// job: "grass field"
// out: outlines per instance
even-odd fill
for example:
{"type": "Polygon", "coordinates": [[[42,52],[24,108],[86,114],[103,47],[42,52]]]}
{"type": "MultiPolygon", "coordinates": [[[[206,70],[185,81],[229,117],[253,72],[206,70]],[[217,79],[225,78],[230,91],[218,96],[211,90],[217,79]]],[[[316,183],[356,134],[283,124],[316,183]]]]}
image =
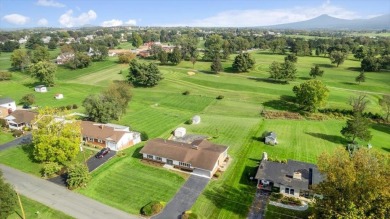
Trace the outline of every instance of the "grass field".
{"type": "Polygon", "coordinates": [[[0,145],[8,142],[13,140],[15,138],[12,135],[12,133],[1,131],[0,132],[0,145]]]}
{"type": "MultiPolygon", "coordinates": [[[[70,219],[74,217],[72,217],[67,215],[62,212],[56,210],[48,207],[47,206],[28,198],[24,196],[20,196],[26,218],[32,219],[37,218],[54,219],[70,219]]],[[[22,212],[19,206],[19,203],[15,208],[15,213],[11,214],[8,218],[9,219],[21,219],[22,217],[22,212]]]]}
{"type": "MultiPolygon", "coordinates": [[[[267,51],[252,51],[257,64],[254,69],[247,73],[238,74],[232,73],[231,67],[232,59],[223,62],[224,72],[217,75],[210,73],[210,62],[198,61],[195,65],[195,70],[190,62],[183,61],[177,66],[159,66],[165,77],[158,86],[151,88],[136,88],[132,90],[133,96],[126,113],[120,120],[111,122],[130,126],[133,129],[147,132],[150,138],[161,137],[168,137],[173,130],[180,126],[186,127],[189,133],[196,133],[214,137],[213,142],[229,146],[228,152],[232,159],[230,166],[220,179],[211,181],[191,210],[208,218],[246,218],[255,190],[255,183],[249,179],[256,171],[262,152],[267,151],[270,157],[281,159],[294,159],[309,162],[316,162],[318,155],[323,152],[330,152],[346,143],[339,132],[346,121],[331,119],[323,121],[298,120],[268,120],[260,117],[260,113],[263,109],[270,110],[293,110],[297,107],[287,100],[293,97],[292,87],[307,80],[310,69],[316,63],[326,72],[321,79],[330,89],[330,96],[326,107],[349,109],[348,98],[360,92],[367,92],[369,103],[367,110],[376,113],[382,113],[377,100],[385,93],[390,93],[390,72],[366,73],[366,81],[359,86],[353,81],[359,72],[360,62],[351,58],[337,68],[325,57],[298,57],[298,71],[297,80],[286,85],[271,83],[268,79],[268,66],[273,61],[283,61],[284,56],[271,54],[267,51]],[[276,146],[265,145],[257,139],[265,131],[276,131],[280,143],[276,146]],[[202,120],[200,125],[184,125],[185,121],[195,115],[200,115],[202,120]],[[219,100],[214,99],[219,95],[223,95],[225,99],[219,100]],[[194,71],[196,75],[188,76],[188,71],[194,71]],[[181,95],[185,91],[189,91],[190,95],[181,95]]],[[[125,150],[126,156],[113,159],[93,173],[93,179],[88,188],[78,192],[133,214],[138,214],[141,207],[151,200],[169,201],[185,180],[179,175],[157,168],[145,165],[138,160],[141,145],[125,150]]],[[[87,95],[99,92],[113,80],[123,80],[128,73],[127,66],[116,64],[116,58],[110,58],[106,61],[94,63],[90,68],[72,71],[59,66],[57,74],[58,84],[45,94],[37,94],[37,105],[60,106],[74,103],[80,105],[87,95]],[[52,97],[56,93],[63,93],[65,98],[59,102],[52,97]],[[118,74],[121,69],[123,74],[118,74]]],[[[36,82],[26,74],[15,72],[13,80],[5,82],[0,82],[2,87],[0,95],[13,97],[17,100],[32,89],[36,82]]],[[[0,153],[0,162],[34,173],[35,168],[40,169],[28,160],[26,155],[20,147],[0,153]]],[[[390,152],[390,129],[388,125],[373,124],[371,131],[374,136],[372,140],[373,149],[386,153],[390,152]]],[[[364,145],[368,142],[360,142],[364,145]]]]}

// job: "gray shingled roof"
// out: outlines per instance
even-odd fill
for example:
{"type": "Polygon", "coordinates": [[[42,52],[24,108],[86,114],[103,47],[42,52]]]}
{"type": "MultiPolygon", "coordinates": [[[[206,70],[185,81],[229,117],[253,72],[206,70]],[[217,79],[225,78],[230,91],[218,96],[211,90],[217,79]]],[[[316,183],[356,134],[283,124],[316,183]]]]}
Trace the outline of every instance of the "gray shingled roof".
{"type": "Polygon", "coordinates": [[[269,181],[290,187],[308,190],[309,186],[313,184],[317,184],[322,181],[321,175],[318,171],[317,166],[313,164],[292,160],[290,160],[286,163],[282,163],[262,160],[259,166],[255,179],[261,179],[269,181]],[[303,177],[300,179],[295,179],[292,177],[294,172],[300,172],[303,177]]]}
{"type": "Polygon", "coordinates": [[[10,98],[0,98],[0,104],[4,104],[12,102],[14,102],[14,100],[10,98]]]}

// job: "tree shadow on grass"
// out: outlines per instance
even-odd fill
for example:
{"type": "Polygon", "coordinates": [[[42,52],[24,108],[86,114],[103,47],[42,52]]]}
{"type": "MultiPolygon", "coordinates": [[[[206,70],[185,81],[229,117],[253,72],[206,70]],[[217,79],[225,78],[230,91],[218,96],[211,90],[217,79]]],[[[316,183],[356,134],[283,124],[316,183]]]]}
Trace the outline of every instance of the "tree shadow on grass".
{"type": "Polygon", "coordinates": [[[34,148],[33,144],[25,144],[21,146],[21,147],[25,154],[27,154],[30,161],[32,161],[34,163],[41,163],[35,159],[33,153],[34,148]]]}
{"type": "Polygon", "coordinates": [[[371,127],[376,130],[382,132],[386,133],[390,135],[390,125],[384,124],[374,123],[376,124],[372,124],[371,127]]]}
{"type": "Polygon", "coordinates": [[[336,65],[330,64],[326,64],[323,63],[319,64],[314,64],[317,65],[320,67],[325,68],[337,68],[336,65]]]}
{"type": "Polygon", "coordinates": [[[361,68],[359,67],[349,67],[346,69],[353,71],[360,72],[361,70],[361,68]]]}
{"type": "Polygon", "coordinates": [[[143,147],[139,147],[136,149],[135,150],[131,156],[131,157],[135,158],[142,159],[142,153],[141,155],[140,151],[142,148],[143,147]]]}
{"type": "Polygon", "coordinates": [[[43,84],[40,82],[34,82],[32,83],[25,83],[23,84],[24,86],[32,89],[33,88],[37,86],[43,84]]]}
{"type": "Polygon", "coordinates": [[[248,77],[249,80],[254,80],[259,82],[263,82],[275,84],[280,84],[285,85],[283,84],[288,84],[288,82],[286,81],[277,80],[269,78],[264,78],[252,77],[248,77]]]}
{"type": "Polygon", "coordinates": [[[219,209],[223,209],[234,213],[239,215],[243,218],[247,216],[248,211],[254,196],[250,194],[254,192],[247,189],[238,189],[234,187],[225,185],[219,187],[215,187],[204,191],[203,195],[209,200],[219,209]]]}
{"type": "Polygon", "coordinates": [[[265,107],[271,108],[277,110],[283,110],[287,111],[298,112],[299,110],[298,106],[294,103],[295,98],[292,96],[283,95],[278,99],[280,100],[272,100],[264,102],[263,105],[265,107]]]}
{"type": "Polygon", "coordinates": [[[321,133],[305,132],[305,134],[311,135],[311,136],[325,140],[336,144],[346,145],[349,142],[346,139],[340,136],[334,135],[330,135],[321,133]]]}
{"type": "Polygon", "coordinates": [[[355,86],[359,84],[356,83],[350,82],[341,82],[342,84],[355,86]]]}
{"type": "Polygon", "coordinates": [[[239,183],[242,184],[247,185],[251,185],[255,186],[256,184],[256,182],[254,178],[257,172],[258,167],[256,165],[255,167],[251,166],[245,166],[244,170],[241,175],[241,177],[239,183]],[[252,176],[252,180],[251,178],[252,176]]]}
{"type": "Polygon", "coordinates": [[[300,78],[298,79],[305,80],[309,80],[313,78],[310,77],[302,76],[297,78],[300,78]]]}
{"type": "Polygon", "coordinates": [[[388,148],[382,147],[382,151],[383,150],[387,152],[390,152],[390,148],[388,148]]]}

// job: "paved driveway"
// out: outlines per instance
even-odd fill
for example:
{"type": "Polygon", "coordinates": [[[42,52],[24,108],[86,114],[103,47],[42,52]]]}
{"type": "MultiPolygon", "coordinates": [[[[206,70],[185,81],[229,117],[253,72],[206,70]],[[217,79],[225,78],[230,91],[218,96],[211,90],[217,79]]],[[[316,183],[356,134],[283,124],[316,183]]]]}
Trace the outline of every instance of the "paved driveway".
{"type": "Polygon", "coordinates": [[[250,219],[263,219],[265,214],[265,210],[270,193],[266,191],[258,190],[257,190],[251,207],[247,218],[250,219]]]}
{"type": "Polygon", "coordinates": [[[0,151],[5,150],[12,147],[18,146],[18,145],[31,143],[32,140],[32,136],[30,132],[29,134],[22,136],[7,143],[0,145],[0,151]]]}
{"type": "Polygon", "coordinates": [[[184,211],[189,210],[192,206],[209,181],[210,179],[199,176],[191,175],[185,184],[181,188],[175,196],[167,205],[164,209],[162,213],[156,216],[152,217],[152,219],[178,219],[184,211]]]}
{"type": "Polygon", "coordinates": [[[14,185],[15,189],[20,193],[28,197],[46,205],[49,207],[56,209],[78,219],[106,219],[110,218],[117,219],[139,219],[140,217],[133,215],[103,204],[95,200],[73,192],[55,184],[12,168],[0,164],[0,169],[3,171],[6,181],[14,185]]]}
{"type": "Polygon", "coordinates": [[[87,160],[87,165],[90,172],[91,172],[96,169],[110,159],[114,156],[115,156],[116,152],[117,151],[111,151],[102,158],[95,158],[95,154],[94,156],[87,160]]]}

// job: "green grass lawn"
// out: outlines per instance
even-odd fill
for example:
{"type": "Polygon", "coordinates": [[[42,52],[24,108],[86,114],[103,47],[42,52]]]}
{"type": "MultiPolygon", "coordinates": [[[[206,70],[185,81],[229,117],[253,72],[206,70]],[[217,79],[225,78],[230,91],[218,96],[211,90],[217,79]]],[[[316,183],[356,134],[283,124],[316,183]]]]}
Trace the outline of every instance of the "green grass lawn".
{"type": "Polygon", "coordinates": [[[309,207],[306,211],[297,211],[283,208],[268,204],[265,213],[265,218],[270,219],[288,219],[295,218],[306,219],[310,216],[312,211],[313,211],[313,208],[309,207]]]}
{"type": "MultiPolygon", "coordinates": [[[[268,120],[260,117],[260,113],[263,109],[272,110],[291,110],[296,108],[294,104],[285,100],[293,97],[292,86],[306,81],[311,67],[318,63],[325,72],[321,80],[329,87],[330,95],[326,108],[351,108],[347,103],[350,96],[355,95],[360,91],[367,91],[369,102],[367,110],[376,113],[382,113],[377,101],[382,94],[390,92],[390,72],[366,73],[366,81],[359,86],[353,81],[359,72],[360,62],[350,58],[337,68],[330,64],[329,58],[319,57],[298,57],[298,71],[297,80],[285,85],[271,83],[267,80],[269,76],[268,67],[272,61],[283,61],[284,56],[271,54],[267,51],[254,51],[252,54],[257,63],[254,69],[247,73],[236,74],[231,72],[232,54],[231,59],[222,63],[225,71],[217,75],[210,73],[210,62],[198,61],[195,65],[195,75],[189,76],[187,71],[194,71],[191,63],[185,60],[177,66],[159,66],[164,78],[157,87],[149,88],[136,88],[132,90],[133,96],[126,113],[117,121],[111,122],[130,126],[134,130],[147,132],[150,138],[161,137],[168,137],[174,129],[180,126],[186,127],[189,133],[196,133],[214,137],[213,142],[229,146],[229,154],[232,160],[228,170],[217,180],[211,181],[193,207],[193,211],[209,218],[245,218],[254,196],[255,183],[248,178],[254,176],[263,151],[268,152],[269,156],[281,159],[293,159],[309,162],[316,162],[318,155],[323,152],[332,152],[335,148],[344,146],[346,142],[340,135],[340,130],[346,121],[330,119],[325,121],[293,120],[268,120]],[[263,131],[276,131],[280,143],[276,146],[265,145],[257,139],[263,131]],[[185,125],[184,122],[195,115],[200,115],[202,120],[199,125],[185,125]],[[223,95],[225,99],[219,100],[214,99],[219,95],[223,95]],[[181,95],[185,91],[189,91],[190,95],[181,95]]],[[[140,162],[138,152],[142,145],[126,149],[126,156],[114,158],[93,173],[93,178],[88,188],[79,190],[79,192],[102,202],[137,215],[141,207],[152,200],[169,201],[185,180],[180,176],[162,169],[145,165],[140,162]]],[[[38,106],[58,106],[76,103],[80,106],[84,98],[90,94],[98,93],[112,81],[125,79],[128,66],[116,63],[116,58],[110,58],[104,61],[94,63],[88,68],[73,71],[59,66],[57,74],[58,84],[45,94],[36,94],[38,106]],[[65,97],[62,101],[53,100],[54,93],[63,93],[65,97]]],[[[32,89],[36,82],[25,73],[15,72],[12,81],[0,82],[2,87],[1,94],[18,100],[32,89]]],[[[36,174],[40,171],[40,167],[30,161],[22,148],[14,148],[0,153],[0,162],[36,174]]],[[[371,127],[373,149],[387,154],[390,150],[390,126],[375,124],[371,127]]]]}
{"type": "Polygon", "coordinates": [[[78,192],[104,203],[132,214],[139,214],[142,207],[152,201],[161,201],[168,202],[174,195],[185,181],[183,177],[162,168],[146,165],[141,163],[139,151],[142,145],[138,145],[125,150],[124,152],[126,155],[122,157],[115,157],[107,162],[105,165],[93,172],[93,179],[86,189],[80,189],[78,192]]]}
{"type": "Polygon", "coordinates": [[[1,130],[0,133],[0,145],[11,141],[15,139],[12,135],[13,134],[9,132],[5,132],[1,130]]]}
{"type": "MultiPolygon", "coordinates": [[[[32,156],[32,149],[30,145],[19,146],[10,148],[4,151],[0,151],[0,163],[7,165],[20,170],[24,172],[32,174],[40,177],[42,176],[41,171],[43,167],[44,163],[35,162],[32,156]]],[[[84,149],[83,152],[80,152],[73,161],[68,162],[64,165],[69,165],[76,162],[84,162],[84,152],[87,159],[95,154],[96,152],[88,149],[84,149]]]]}
{"type": "MultiPolygon", "coordinates": [[[[67,215],[57,210],[50,208],[49,207],[38,202],[28,198],[24,196],[20,196],[20,197],[25,214],[25,217],[30,219],[31,218],[43,218],[48,219],[52,218],[59,219],[70,219],[74,217],[72,217],[67,215]]],[[[22,212],[19,206],[19,203],[15,208],[15,213],[11,214],[8,218],[9,219],[21,219],[22,217],[22,212]]]]}

